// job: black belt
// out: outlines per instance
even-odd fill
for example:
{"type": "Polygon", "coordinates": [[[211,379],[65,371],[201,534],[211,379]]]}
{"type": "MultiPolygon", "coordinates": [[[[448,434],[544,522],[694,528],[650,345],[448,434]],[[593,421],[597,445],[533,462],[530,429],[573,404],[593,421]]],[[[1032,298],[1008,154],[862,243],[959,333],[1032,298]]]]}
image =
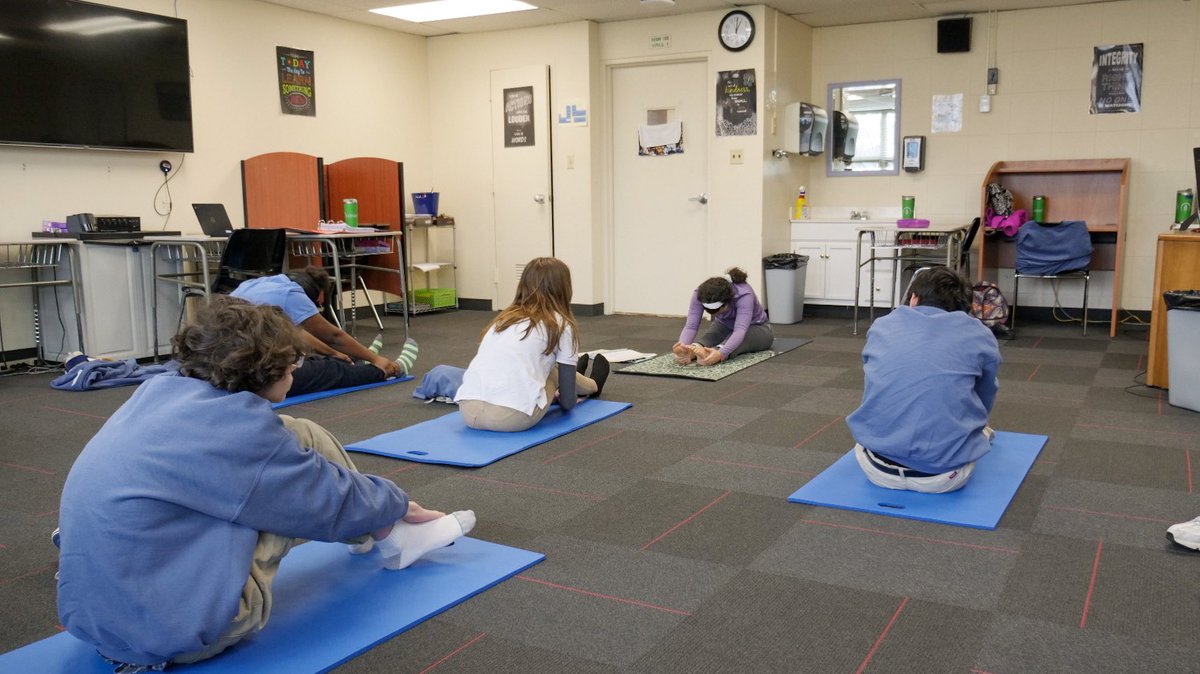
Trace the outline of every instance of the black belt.
{"type": "Polygon", "coordinates": [[[927,473],[908,468],[902,465],[891,461],[864,448],[865,455],[876,468],[894,476],[919,478],[926,477],[934,477],[943,473],[927,473]]]}

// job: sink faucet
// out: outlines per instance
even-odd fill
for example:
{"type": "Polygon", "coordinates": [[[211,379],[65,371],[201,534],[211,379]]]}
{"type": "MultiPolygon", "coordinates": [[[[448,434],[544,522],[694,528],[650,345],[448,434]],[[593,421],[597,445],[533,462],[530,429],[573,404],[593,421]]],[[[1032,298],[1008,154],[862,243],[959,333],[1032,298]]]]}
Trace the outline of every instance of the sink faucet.
{"type": "Polygon", "coordinates": [[[869,220],[869,215],[867,211],[862,211],[852,210],[851,213],[850,218],[852,221],[865,220],[869,220]]]}

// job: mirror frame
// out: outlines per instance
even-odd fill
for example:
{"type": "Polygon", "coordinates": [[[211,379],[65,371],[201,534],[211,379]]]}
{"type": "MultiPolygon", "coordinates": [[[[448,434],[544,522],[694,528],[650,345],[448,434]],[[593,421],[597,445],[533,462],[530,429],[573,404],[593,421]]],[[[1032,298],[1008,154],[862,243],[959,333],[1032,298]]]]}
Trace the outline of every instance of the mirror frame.
{"type": "Polygon", "coordinates": [[[827,88],[827,108],[830,126],[827,132],[828,144],[828,149],[826,153],[826,168],[828,177],[849,177],[894,176],[899,175],[901,158],[901,96],[902,90],[900,78],[867,81],[857,81],[830,83],[827,88]],[[895,126],[894,139],[894,154],[895,160],[893,169],[862,171],[834,171],[833,166],[833,140],[834,136],[833,125],[834,111],[833,90],[848,87],[879,86],[883,85],[894,85],[896,93],[895,126]]]}

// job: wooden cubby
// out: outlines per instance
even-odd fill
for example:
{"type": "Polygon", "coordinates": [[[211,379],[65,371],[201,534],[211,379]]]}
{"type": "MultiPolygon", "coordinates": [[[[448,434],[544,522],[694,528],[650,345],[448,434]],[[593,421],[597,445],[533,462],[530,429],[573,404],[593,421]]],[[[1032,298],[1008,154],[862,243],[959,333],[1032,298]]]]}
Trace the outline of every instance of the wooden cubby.
{"type": "MultiPolygon", "coordinates": [[[[1003,161],[994,163],[982,182],[980,216],[984,217],[987,206],[987,186],[992,183],[1000,183],[1013,194],[1014,208],[1032,211],[1032,200],[1035,195],[1046,195],[1046,221],[1083,220],[1092,234],[1094,247],[1091,269],[1113,271],[1113,292],[1110,328],[1110,337],[1115,337],[1120,305],[1121,269],[1123,254],[1130,160],[1126,158],[1103,159],[1003,161]]],[[[996,281],[999,268],[1015,267],[1015,245],[1010,239],[994,234],[985,234],[980,240],[978,260],[978,279],[996,281]]]]}

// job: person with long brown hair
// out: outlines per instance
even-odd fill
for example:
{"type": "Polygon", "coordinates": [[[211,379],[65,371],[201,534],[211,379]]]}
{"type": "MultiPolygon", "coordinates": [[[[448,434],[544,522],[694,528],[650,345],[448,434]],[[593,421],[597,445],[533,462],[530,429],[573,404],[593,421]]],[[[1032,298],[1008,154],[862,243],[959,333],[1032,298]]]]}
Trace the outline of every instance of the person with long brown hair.
{"type": "Polygon", "coordinates": [[[570,269],[561,261],[550,256],[532,259],[524,268],[513,301],[484,329],[478,351],[466,370],[455,398],[467,426],[483,430],[514,432],[528,429],[539,422],[555,398],[563,410],[573,409],[579,396],[599,396],[609,372],[609,362],[600,354],[593,360],[590,378],[582,374],[587,362],[578,357],[577,324],[570,307],[572,292],[570,269]]]}

